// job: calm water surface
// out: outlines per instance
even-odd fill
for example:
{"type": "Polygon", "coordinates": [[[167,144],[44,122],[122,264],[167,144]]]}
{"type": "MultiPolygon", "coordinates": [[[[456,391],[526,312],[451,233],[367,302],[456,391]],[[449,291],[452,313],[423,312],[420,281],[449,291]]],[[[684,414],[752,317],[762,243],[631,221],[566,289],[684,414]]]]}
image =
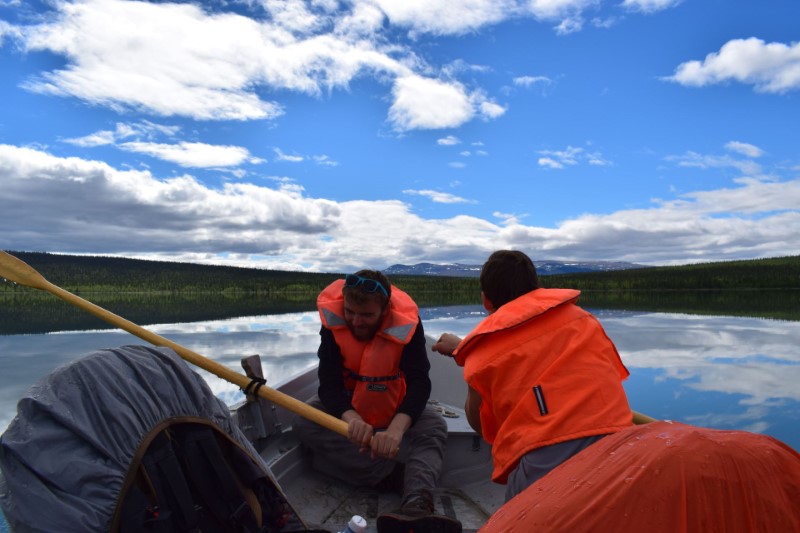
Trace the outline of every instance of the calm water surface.
{"type": "MultiPolygon", "coordinates": [[[[771,435],[800,450],[800,322],[752,318],[588,309],[599,318],[632,374],[625,385],[633,409],[654,417],[720,429],[739,429],[771,435]]],[[[319,322],[316,311],[148,326],[150,330],[241,372],[239,361],[243,355],[260,354],[269,384],[276,385],[316,364],[319,322]]],[[[16,413],[16,402],[32,384],[59,365],[97,349],[144,342],[117,329],[0,336],[0,428],[3,432],[16,413]]],[[[485,315],[479,306],[423,308],[421,314],[427,335],[435,337],[447,331],[463,336],[485,315]]],[[[237,387],[200,370],[215,393],[229,404],[242,398],[237,387]]]]}

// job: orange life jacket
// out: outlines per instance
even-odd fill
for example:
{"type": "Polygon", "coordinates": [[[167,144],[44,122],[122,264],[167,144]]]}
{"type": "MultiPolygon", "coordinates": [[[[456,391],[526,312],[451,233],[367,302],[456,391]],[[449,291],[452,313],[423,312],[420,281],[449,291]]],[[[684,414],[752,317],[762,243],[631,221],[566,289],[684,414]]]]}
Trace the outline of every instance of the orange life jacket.
{"type": "Polygon", "coordinates": [[[464,366],[464,379],[481,396],[480,419],[484,439],[491,444],[494,463],[493,481],[504,483],[523,455],[533,449],[577,438],[612,433],[632,424],[632,414],[621,382],[629,375],[613,344],[595,318],[575,304],[580,291],[539,288],[503,305],[479,324],[459,345],[454,353],[457,363],[464,366]]]}
{"type": "Polygon", "coordinates": [[[405,395],[406,387],[405,378],[399,367],[403,350],[413,337],[419,318],[418,307],[408,295],[396,287],[392,287],[388,313],[384,318],[375,336],[369,341],[360,341],[354,337],[347,326],[344,316],[343,280],[337,280],[323,290],[316,301],[323,327],[331,330],[343,356],[344,371],[343,375],[345,388],[352,393],[351,404],[363,419],[375,428],[384,428],[389,425],[405,395]]]}

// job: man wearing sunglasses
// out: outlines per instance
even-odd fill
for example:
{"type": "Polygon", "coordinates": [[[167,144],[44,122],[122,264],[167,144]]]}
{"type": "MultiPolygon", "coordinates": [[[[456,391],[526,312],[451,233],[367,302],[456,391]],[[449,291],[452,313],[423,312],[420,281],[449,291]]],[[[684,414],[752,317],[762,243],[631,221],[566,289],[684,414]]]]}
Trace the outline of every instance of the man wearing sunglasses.
{"type": "Polygon", "coordinates": [[[431,385],[424,333],[416,304],[405,292],[391,285],[385,275],[375,270],[362,270],[329,284],[318,296],[317,304],[322,324],[318,374],[319,384],[318,394],[308,404],[348,422],[348,439],[301,417],[296,417],[294,427],[303,445],[311,451],[315,469],[348,483],[401,491],[401,509],[378,517],[378,530],[383,532],[431,531],[461,533],[461,524],[456,520],[435,514],[432,493],[440,474],[447,435],[446,423],[438,412],[427,406],[431,385]]]}

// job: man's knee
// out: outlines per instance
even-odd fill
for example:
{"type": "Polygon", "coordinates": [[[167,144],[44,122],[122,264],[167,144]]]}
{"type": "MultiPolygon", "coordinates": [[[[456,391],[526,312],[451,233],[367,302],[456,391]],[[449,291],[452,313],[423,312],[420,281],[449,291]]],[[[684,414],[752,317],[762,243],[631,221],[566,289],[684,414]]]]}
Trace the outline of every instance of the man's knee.
{"type": "Polygon", "coordinates": [[[447,438],[447,424],[441,414],[433,409],[427,407],[417,421],[415,429],[421,434],[436,440],[445,441],[447,438]]]}

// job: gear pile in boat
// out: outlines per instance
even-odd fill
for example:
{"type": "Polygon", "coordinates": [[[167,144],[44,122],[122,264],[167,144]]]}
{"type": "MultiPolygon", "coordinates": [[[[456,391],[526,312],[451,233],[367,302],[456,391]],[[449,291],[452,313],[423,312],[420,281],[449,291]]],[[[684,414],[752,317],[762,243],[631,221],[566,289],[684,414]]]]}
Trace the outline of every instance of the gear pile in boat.
{"type": "Polygon", "coordinates": [[[18,414],[0,440],[0,505],[13,532],[38,531],[107,531],[122,533],[137,531],[267,532],[307,531],[259,456],[230,417],[229,408],[216,398],[202,378],[169,348],[128,346],[98,351],[61,367],[32,387],[18,403],[18,414]]]}

